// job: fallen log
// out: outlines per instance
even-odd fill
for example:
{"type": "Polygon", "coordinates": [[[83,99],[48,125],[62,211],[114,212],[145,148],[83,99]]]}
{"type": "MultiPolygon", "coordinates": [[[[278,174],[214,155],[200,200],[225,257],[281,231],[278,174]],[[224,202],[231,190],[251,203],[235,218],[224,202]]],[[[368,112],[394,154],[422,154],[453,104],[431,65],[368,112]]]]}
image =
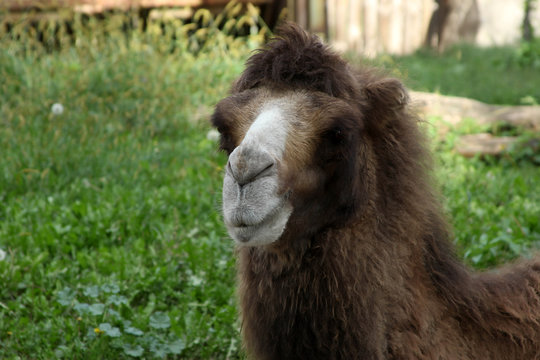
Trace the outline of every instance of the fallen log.
{"type": "Polygon", "coordinates": [[[463,156],[468,157],[472,157],[476,155],[488,155],[495,156],[500,154],[508,148],[508,147],[516,142],[517,137],[505,136],[496,137],[488,133],[481,133],[477,134],[464,135],[460,137],[455,146],[456,151],[463,156]]]}
{"type": "Polygon", "coordinates": [[[502,123],[535,131],[540,131],[540,106],[514,106],[492,105],[475,100],[467,98],[451,96],[444,96],[439,94],[411,91],[411,96],[413,103],[418,111],[425,116],[437,116],[442,118],[446,122],[454,126],[460,123],[464,118],[472,118],[480,125],[486,125],[502,123]]]}
{"type": "MultiPolygon", "coordinates": [[[[441,118],[446,125],[437,123],[439,136],[444,136],[452,127],[458,125],[465,119],[472,119],[479,125],[507,124],[513,127],[540,132],[540,106],[512,106],[492,105],[468,98],[449,96],[444,96],[439,94],[411,91],[412,102],[416,110],[425,117],[435,116],[441,118]]],[[[508,136],[494,136],[488,133],[462,135],[456,143],[455,148],[456,152],[466,157],[471,157],[477,155],[486,155],[495,156],[499,155],[517,141],[518,137],[508,136]]],[[[538,146],[531,145],[534,152],[538,151],[538,146]]]]}

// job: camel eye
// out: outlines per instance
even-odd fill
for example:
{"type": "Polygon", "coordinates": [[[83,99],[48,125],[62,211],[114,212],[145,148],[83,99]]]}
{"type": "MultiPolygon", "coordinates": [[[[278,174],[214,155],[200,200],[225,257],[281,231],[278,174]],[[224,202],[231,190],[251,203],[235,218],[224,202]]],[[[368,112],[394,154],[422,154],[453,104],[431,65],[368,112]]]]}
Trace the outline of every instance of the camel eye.
{"type": "Polygon", "coordinates": [[[323,135],[323,139],[330,145],[339,146],[339,145],[343,145],[346,141],[346,136],[345,132],[342,128],[338,127],[334,127],[326,131],[323,135]]]}
{"type": "Polygon", "coordinates": [[[351,149],[351,142],[352,138],[351,134],[351,130],[339,124],[336,126],[331,127],[324,132],[321,137],[321,143],[318,149],[318,157],[323,164],[335,164],[349,157],[351,149]]]}

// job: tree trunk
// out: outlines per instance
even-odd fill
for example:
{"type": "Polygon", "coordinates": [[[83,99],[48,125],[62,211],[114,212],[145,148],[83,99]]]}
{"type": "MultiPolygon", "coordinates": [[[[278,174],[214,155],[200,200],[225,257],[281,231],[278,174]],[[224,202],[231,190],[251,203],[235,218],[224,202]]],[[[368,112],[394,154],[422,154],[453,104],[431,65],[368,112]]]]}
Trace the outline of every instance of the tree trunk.
{"type": "Polygon", "coordinates": [[[436,0],[438,7],[434,12],[431,18],[425,42],[425,46],[436,48],[441,52],[456,43],[461,41],[474,42],[480,25],[479,7],[476,0],[436,0]]]}
{"type": "Polygon", "coordinates": [[[525,0],[524,19],[523,18],[522,29],[522,37],[524,41],[532,41],[534,37],[534,32],[530,19],[530,13],[532,12],[533,8],[533,4],[536,0],[525,0]]]}

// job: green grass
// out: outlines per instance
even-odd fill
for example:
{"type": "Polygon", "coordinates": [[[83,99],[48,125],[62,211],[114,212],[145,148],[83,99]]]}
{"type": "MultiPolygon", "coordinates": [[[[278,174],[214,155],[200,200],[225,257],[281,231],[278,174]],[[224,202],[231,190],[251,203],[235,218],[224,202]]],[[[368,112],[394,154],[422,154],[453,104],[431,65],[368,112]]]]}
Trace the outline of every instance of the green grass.
{"type": "MultiPolygon", "coordinates": [[[[250,49],[249,44],[220,37],[193,56],[192,43],[180,37],[172,53],[169,39],[136,33],[126,41],[123,34],[81,41],[60,51],[30,50],[20,42],[0,41],[0,248],[7,253],[0,267],[0,359],[90,359],[151,358],[228,359],[241,358],[234,290],[234,259],[232,242],[228,239],[219,215],[221,178],[225,157],[217,152],[215,142],[207,138],[207,116],[212,106],[225,94],[232,79],[239,73],[250,49]],[[63,104],[65,111],[57,116],[50,112],[54,102],[63,104]]],[[[530,162],[507,160],[463,159],[451,150],[460,128],[443,138],[435,141],[437,175],[446,198],[445,206],[455,225],[455,240],[467,262],[483,268],[518,256],[540,242],[540,169],[530,162]]],[[[490,68],[477,69],[479,78],[492,77],[490,68]]],[[[509,85],[501,82],[499,88],[513,91],[509,85]]],[[[467,90],[466,82],[453,79],[467,90]]],[[[416,62],[425,61],[421,53],[416,62]]]]}
{"type": "Polygon", "coordinates": [[[120,358],[130,352],[147,357],[181,353],[187,358],[223,357],[228,351],[233,358],[238,356],[237,326],[233,283],[234,269],[231,242],[226,239],[218,209],[224,156],[218,153],[214,142],[206,138],[208,109],[225,94],[231,81],[240,71],[247,49],[241,51],[242,56],[225,57],[217,48],[195,57],[188,52],[163,53],[151,40],[134,38],[126,48],[120,48],[114,40],[102,43],[92,52],[80,46],[49,54],[39,51],[23,54],[14,46],[0,48],[0,117],[2,124],[0,131],[0,248],[8,253],[0,267],[0,358],[79,359],[120,358]],[[61,103],[65,109],[61,116],[51,113],[52,103],[61,103]],[[156,315],[166,317],[164,327],[150,322],[156,315]],[[112,327],[119,329],[102,333],[95,329],[112,327]]]}
{"type": "MultiPolygon", "coordinates": [[[[531,256],[533,251],[537,251],[540,241],[540,168],[527,159],[520,160],[520,150],[506,153],[502,159],[488,158],[467,159],[455,153],[454,145],[459,129],[434,142],[434,149],[437,180],[441,187],[445,208],[454,230],[454,239],[460,255],[471,265],[478,268],[484,268],[500,264],[521,256],[531,256]]],[[[432,126],[438,126],[435,121],[432,126]]]]}
{"type": "Polygon", "coordinates": [[[438,92],[442,94],[468,97],[492,104],[516,105],[534,103],[540,103],[540,71],[538,67],[522,65],[520,49],[513,47],[480,48],[469,45],[461,45],[453,48],[441,55],[433,51],[424,49],[408,56],[382,56],[374,61],[375,64],[385,67],[404,80],[408,86],[419,91],[438,92]]]}

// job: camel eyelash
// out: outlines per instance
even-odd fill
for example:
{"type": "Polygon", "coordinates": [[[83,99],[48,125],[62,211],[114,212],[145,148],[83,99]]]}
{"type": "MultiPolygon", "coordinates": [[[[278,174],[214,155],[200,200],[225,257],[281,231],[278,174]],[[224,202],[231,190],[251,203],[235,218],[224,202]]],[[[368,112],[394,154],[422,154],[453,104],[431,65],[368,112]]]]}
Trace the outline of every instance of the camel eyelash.
{"type": "Polygon", "coordinates": [[[220,150],[224,151],[228,154],[229,154],[234,150],[235,146],[231,136],[227,133],[220,133],[220,144],[219,146],[220,150]]]}

